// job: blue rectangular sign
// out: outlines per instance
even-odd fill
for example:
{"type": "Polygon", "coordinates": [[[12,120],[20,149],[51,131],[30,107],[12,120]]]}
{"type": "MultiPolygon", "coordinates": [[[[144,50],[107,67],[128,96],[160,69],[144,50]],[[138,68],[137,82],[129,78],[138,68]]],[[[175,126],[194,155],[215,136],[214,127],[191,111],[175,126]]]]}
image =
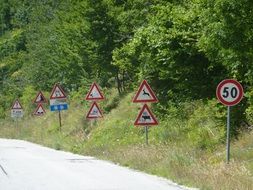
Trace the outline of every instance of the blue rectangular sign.
{"type": "Polygon", "coordinates": [[[67,110],[68,108],[68,104],[61,104],[59,105],[50,105],[50,110],[53,111],[67,110]]]}

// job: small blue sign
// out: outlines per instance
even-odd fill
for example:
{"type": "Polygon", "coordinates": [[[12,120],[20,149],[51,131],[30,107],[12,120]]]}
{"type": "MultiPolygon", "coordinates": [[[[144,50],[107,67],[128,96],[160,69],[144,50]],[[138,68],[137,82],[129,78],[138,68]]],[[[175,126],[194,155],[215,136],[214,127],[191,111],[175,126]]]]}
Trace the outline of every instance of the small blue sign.
{"type": "Polygon", "coordinates": [[[68,108],[68,104],[61,104],[59,105],[50,105],[50,110],[53,111],[67,110],[68,108]]]}

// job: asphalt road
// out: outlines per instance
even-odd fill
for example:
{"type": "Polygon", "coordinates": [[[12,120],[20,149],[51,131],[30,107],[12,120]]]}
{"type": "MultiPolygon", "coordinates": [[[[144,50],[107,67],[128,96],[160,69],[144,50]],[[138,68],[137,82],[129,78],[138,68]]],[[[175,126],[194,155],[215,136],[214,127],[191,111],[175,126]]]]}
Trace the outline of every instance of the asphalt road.
{"type": "Polygon", "coordinates": [[[106,161],[102,161],[92,157],[82,156],[66,152],[53,150],[45,147],[24,141],[14,140],[0,139],[0,190],[182,190],[187,189],[174,184],[168,180],[136,171],[123,167],[114,164],[106,161]]]}

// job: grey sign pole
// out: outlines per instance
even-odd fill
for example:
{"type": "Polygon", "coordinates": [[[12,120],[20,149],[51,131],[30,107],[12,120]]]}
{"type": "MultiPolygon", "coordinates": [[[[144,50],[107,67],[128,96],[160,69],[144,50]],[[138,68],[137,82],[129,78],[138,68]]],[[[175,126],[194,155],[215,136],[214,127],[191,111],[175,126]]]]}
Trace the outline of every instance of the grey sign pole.
{"type": "Polygon", "coordinates": [[[61,115],[61,111],[59,110],[58,109],[59,113],[58,111],[59,115],[58,113],[59,119],[59,123],[60,129],[59,127],[60,132],[62,127],[61,115]]]}
{"type": "Polygon", "coordinates": [[[226,155],[227,153],[226,158],[227,164],[229,163],[230,159],[230,106],[227,106],[227,142],[226,142],[227,144],[227,148],[226,155]]]}
{"type": "Polygon", "coordinates": [[[230,107],[235,105],[239,103],[242,99],[244,94],[242,85],[237,81],[233,79],[225,79],[219,83],[216,89],[216,95],[218,99],[223,105],[227,106],[227,130],[226,149],[226,158],[227,164],[229,163],[230,159],[230,110],[231,108],[230,107]]]}
{"type": "Polygon", "coordinates": [[[148,145],[148,126],[145,126],[145,130],[146,138],[146,145],[148,145]]]}

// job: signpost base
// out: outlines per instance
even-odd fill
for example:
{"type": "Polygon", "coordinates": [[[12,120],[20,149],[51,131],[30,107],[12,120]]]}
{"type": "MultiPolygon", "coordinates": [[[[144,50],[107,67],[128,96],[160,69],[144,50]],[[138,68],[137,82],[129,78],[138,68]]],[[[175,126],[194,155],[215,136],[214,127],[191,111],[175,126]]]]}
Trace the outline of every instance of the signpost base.
{"type": "Polygon", "coordinates": [[[148,126],[145,126],[145,130],[146,138],[146,145],[148,145],[148,126]]]}
{"type": "Polygon", "coordinates": [[[59,112],[59,126],[60,126],[59,130],[60,132],[62,127],[61,116],[61,111],[59,110],[58,114],[59,112]]]}

